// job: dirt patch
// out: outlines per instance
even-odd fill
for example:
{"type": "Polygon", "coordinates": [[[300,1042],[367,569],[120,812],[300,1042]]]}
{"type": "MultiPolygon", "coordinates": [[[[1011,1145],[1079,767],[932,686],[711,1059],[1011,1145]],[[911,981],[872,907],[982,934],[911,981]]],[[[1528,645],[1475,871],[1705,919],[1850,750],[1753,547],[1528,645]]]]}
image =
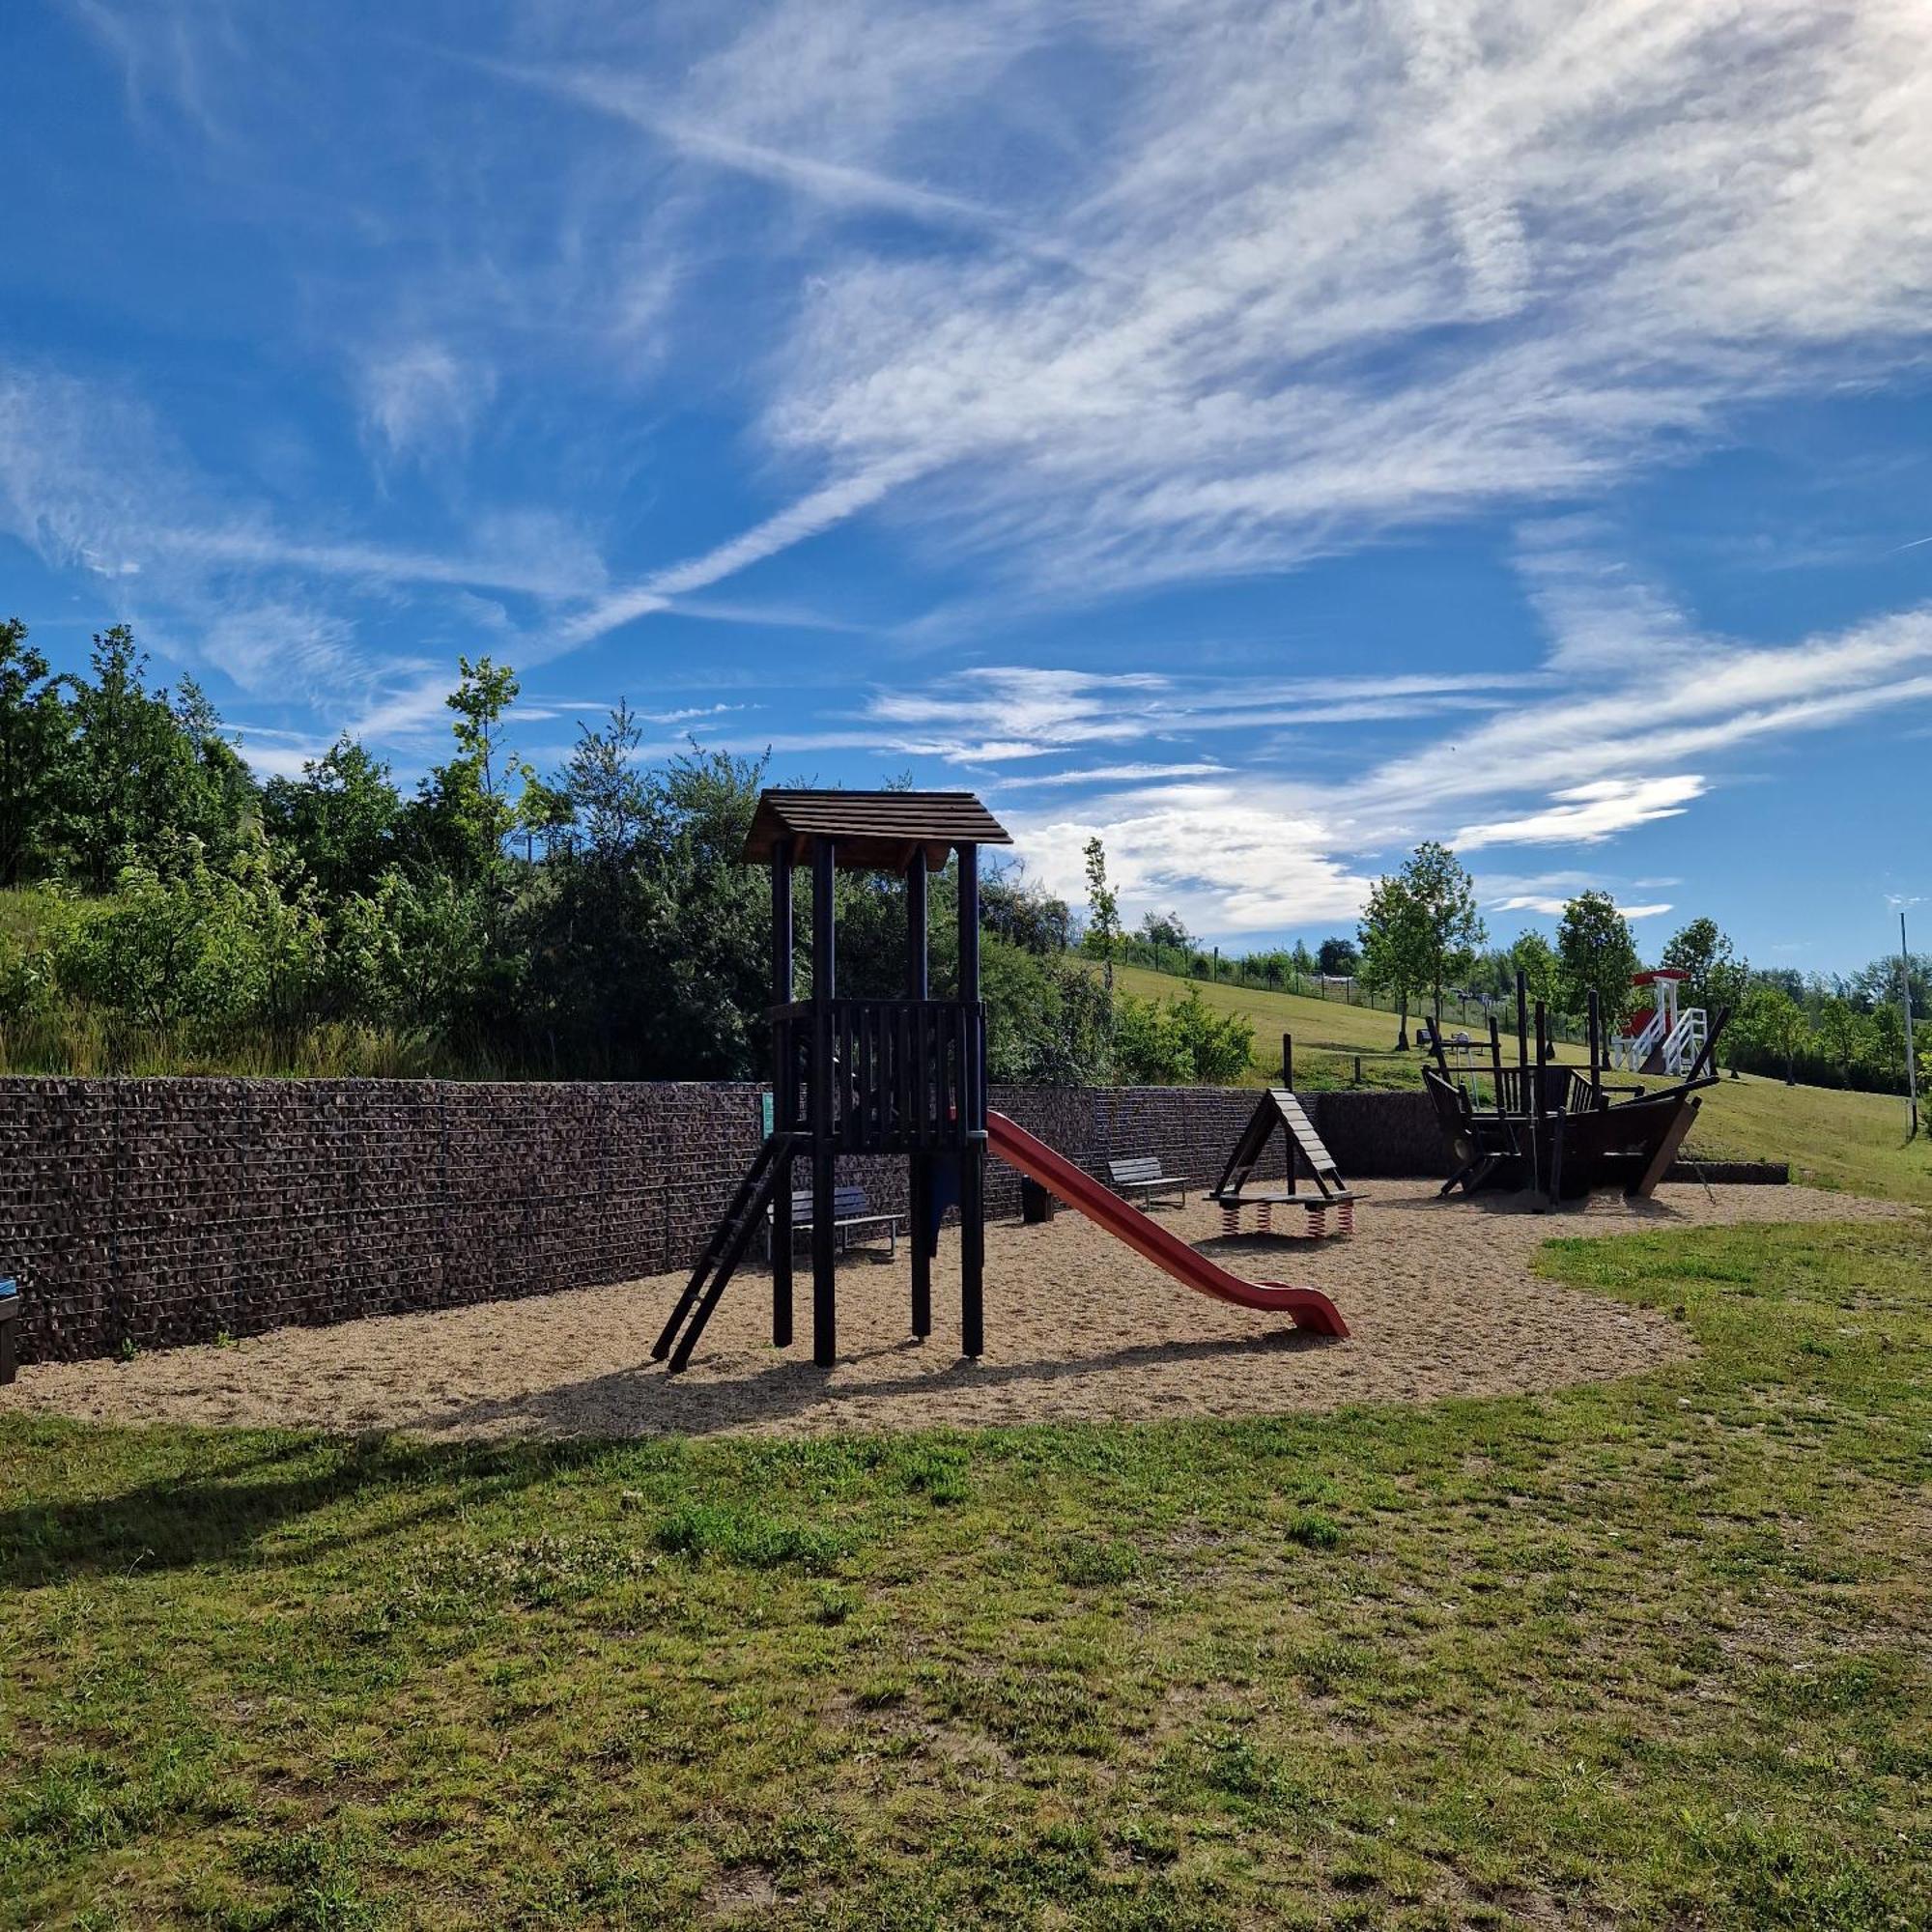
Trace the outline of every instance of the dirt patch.
{"type": "Polygon", "coordinates": [[[648,1360],[649,1347],[683,1284],[678,1276],[315,1329],[286,1329],[227,1347],[188,1347],[118,1363],[39,1364],[0,1394],[0,1409],[54,1411],[97,1421],[401,1431],[433,1437],[526,1435],[799,1434],[1074,1420],[1222,1417],[1539,1390],[1629,1375],[1690,1352],[1686,1331],[1663,1317],[1534,1278],[1530,1259],[1544,1239],[1709,1224],[1884,1218],[1915,1210],[1796,1187],[1668,1185],[1644,1205],[1607,1195],[1550,1215],[1525,1210],[1512,1198],[1440,1202],[1431,1181],[1375,1181],[1364,1190],[1353,1239],[1220,1238],[1216,1210],[1200,1201],[1159,1213],[1163,1223],[1251,1279],[1318,1286],[1340,1306],[1352,1334],[1333,1342],[1189,1292],[1068,1210],[1045,1226],[996,1225],[988,1230],[986,1356],[973,1363],[956,1354],[957,1242],[949,1233],[934,1269],[935,1335],[923,1345],[908,1339],[909,1275],[903,1245],[896,1264],[853,1257],[839,1269],[839,1361],[828,1372],[810,1365],[809,1267],[799,1272],[797,1343],[782,1354],[769,1347],[770,1277],[753,1269],[733,1280],[686,1375],[673,1378],[648,1360]]]}

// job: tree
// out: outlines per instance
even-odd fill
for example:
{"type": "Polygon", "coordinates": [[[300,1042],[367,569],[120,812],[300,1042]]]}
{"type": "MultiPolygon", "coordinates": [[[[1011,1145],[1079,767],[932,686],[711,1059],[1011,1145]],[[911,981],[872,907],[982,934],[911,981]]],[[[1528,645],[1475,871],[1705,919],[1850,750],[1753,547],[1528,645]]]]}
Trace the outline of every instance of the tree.
{"type": "Polygon", "coordinates": [[[1825,1001],[1816,1017],[1814,1028],[1819,1047],[1838,1069],[1841,1079],[1849,1086],[1852,1065],[1866,1054],[1870,1039],[1870,1024],[1845,999],[1835,996],[1825,1001]]]}
{"type": "Polygon", "coordinates": [[[1590,992],[1596,993],[1605,1027],[1613,1029],[1631,1002],[1631,980],[1640,964],[1632,930],[1608,894],[1591,889],[1571,899],[1564,908],[1558,933],[1559,984],[1566,1009],[1575,1014],[1586,1010],[1590,992]]]}
{"type": "Polygon", "coordinates": [[[1103,982],[1111,995],[1114,982],[1114,965],[1122,931],[1117,896],[1107,880],[1105,853],[1101,839],[1096,836],[1090,838],[1084,850],[1086,879],[1088,888],[1088,923],[1084,943],[1087,951],[1103,961],[1103,982]]]}
{"type": "Polygon", "coordinates": [[[1066,903],[1026,877],[1017,865],[984,872],[980,880],[980,922],[982,930],[1027,952],[1043,957],[1060,954],[1068,948],[1073,919],[1066,903]]]}
{"type": "Polygon", "coordinates": [[[418,865],[445,872],[461,886],[500,879],[506,861],[505,842],[524,821],[527,791],[535,776],[533,769],[513,754],[501,738],[502,722],[520,688],[513,670],[485,657],[473,663],[459,657],[460,684],[444,702],[456,716],[452,727],[457,755],[429,772],[405,818],[418,865]]]}
{"type": "Polygon", "coordinates": [[[1381,876],[1372,888],[1359,923],[1360,977],[1372,990],[1385,991],[1397,998],[1399,1005],[1397,1050],[1406,1051],[1409,1045],[1406,1028],[1409,999],[1429,983],[1433,937],[1429,920],[1405,873],[1381,876]]]}
{"type": "Polygon", "coordinates": [[[125,867],[144,867],[163,872],[192,866],[198,855],[216,865],[239,852],[244,826],[255,810],[252,783],[201,692],[185,684],[176,704],[144,687],[147,662],[128,626],[116,626],[95,638],[91,658],[94,678],[71,681],[73,744],[65,763],[61,816],[63,841],[82,886],[98,894],[107,893],[125,867]]]}
{"type": "Polygon", "coordinates": [[[1551,1004],[1556,1003],[1559,984],[1559,963],[1556,952],[1542,934],[1533,930],[1524,930],[1514,942],[1507,954],[1512,980],[1518,972],[1523,975],[1529,999],[1551,1004]]]}
{"type": "Polygon", "coordinates": [[[1477,911],[1473,880],[1447,847],[1432,839],[1419,845],[1403,869],[1408,889],[1426,931],[1424,982],[1432,992],[1434,1022],[1439,1031],[1444,983],[1466,972],[1487,933],[1477,911]]]}
{"type": "Polygon", "coordinates": [[[1150,912],[1144,916],[1141,930],[1142,935],[1155,950],[1157,955],[1162,949],[1184,955],[1195,944],[1179,913],[1171,910],[1163,914],[1150,912]]]}
{"type": "Polygon", "coordinates": [[[1321,940],[1315,956],[1316,969],[1324,977],[1341,978],[1354,975],[1360,961],[1356,945],[1346,936],[1336,935],[1321,940]]]}
{"type": "Polygon", "coordinates": [[[26,642],[27,627],[16,619],[0,621],[0,886],[11,887],[51,869],[55,861],[56,821],[71,733],[70,719],[45,659],[26,642]]]}
{"type": "Polygon", "coordinates": [[[1748,970],[1737,957],[1732,942],[1710,918],[1700,916],[1674,934],[1662,950],[1662,966],[1686,973],[1682,1004],[1688,1008],[1701,1008],[1714,1014],[1719,1009],[1736,1007],[1741,1000],[1748,970]]]}
{"type": "Polygon", "coordinates": [[[345,734],[320,759],[304,761],[300,779],[274,778],[265,786],[262,804],[263,824],[270,839],[299,860],[325,895],[334,901],[370,890],[395,856],[396,834],[405,807],[386,766],[345,734]]]}
{"type": "Polygon", "coordinates": [[[1746,1002],[1741,1032],[1749,1042],[1784,1060],[1786,1085],[1795,1085],[1794,1058],[1808,1037],[1809,1027],[1804,1010],[1781,985],[1762,983],[1752,989],[1746,1002]]]}

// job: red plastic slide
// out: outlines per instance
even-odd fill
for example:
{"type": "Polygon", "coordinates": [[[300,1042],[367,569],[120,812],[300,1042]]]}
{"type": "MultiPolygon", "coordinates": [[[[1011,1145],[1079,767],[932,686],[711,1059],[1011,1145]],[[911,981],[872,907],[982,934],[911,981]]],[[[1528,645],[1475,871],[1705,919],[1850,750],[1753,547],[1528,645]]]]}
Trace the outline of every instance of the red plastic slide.
{"type": "Polygon", "coordinates": [[[1296,1325],[1322,1334],[1345,1338],[1350,1331],[1330,1299],[1315,1289],[1251,1284],[1228,1272],[1089,1176],[1076,1165],[999,1113],[987,1113],[988,1145],[991,1151],[1187,1287],[1236,1305],[1290,1315],[1296,1325]]]}

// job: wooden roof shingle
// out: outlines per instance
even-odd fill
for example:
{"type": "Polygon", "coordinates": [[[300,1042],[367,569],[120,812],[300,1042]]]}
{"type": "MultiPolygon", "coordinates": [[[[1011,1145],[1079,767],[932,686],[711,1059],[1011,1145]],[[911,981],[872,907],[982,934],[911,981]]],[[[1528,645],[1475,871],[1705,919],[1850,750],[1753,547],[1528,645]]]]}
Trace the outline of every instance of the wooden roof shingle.
{"type": "Polygon", "coordinates": [[[794,862],[809,859],[813,839],[827,836],[835,841],[836,864],[842,867],[900,870],[923,849],[932,869],[942,867],[950,851],[965,845],[1011,844],[1011,838],[975,794],[960,792],[766,789],[760,795],[743,856],[748,863],[770,864],[776,847],[788,842],[794,862]]]}

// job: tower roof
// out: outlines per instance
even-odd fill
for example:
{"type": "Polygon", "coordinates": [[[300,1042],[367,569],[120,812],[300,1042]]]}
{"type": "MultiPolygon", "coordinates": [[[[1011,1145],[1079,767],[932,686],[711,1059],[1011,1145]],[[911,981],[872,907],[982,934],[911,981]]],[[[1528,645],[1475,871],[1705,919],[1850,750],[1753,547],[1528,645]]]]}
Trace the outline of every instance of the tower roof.
{"type": "Polygon", "coordinates": [[[834,839],[836,864],[841,867],[902,870],[917,851],[923,850],[929,867],[937,870],[952,849],[973,845],[1012,843],[1011,838],[978,797],[968,792],[765,789],[760,795],[743,856],[748,863],[771,864],[775,847],[788,843],[794,861],[809,858],[812,839],[823,837],[834,839]]]}

